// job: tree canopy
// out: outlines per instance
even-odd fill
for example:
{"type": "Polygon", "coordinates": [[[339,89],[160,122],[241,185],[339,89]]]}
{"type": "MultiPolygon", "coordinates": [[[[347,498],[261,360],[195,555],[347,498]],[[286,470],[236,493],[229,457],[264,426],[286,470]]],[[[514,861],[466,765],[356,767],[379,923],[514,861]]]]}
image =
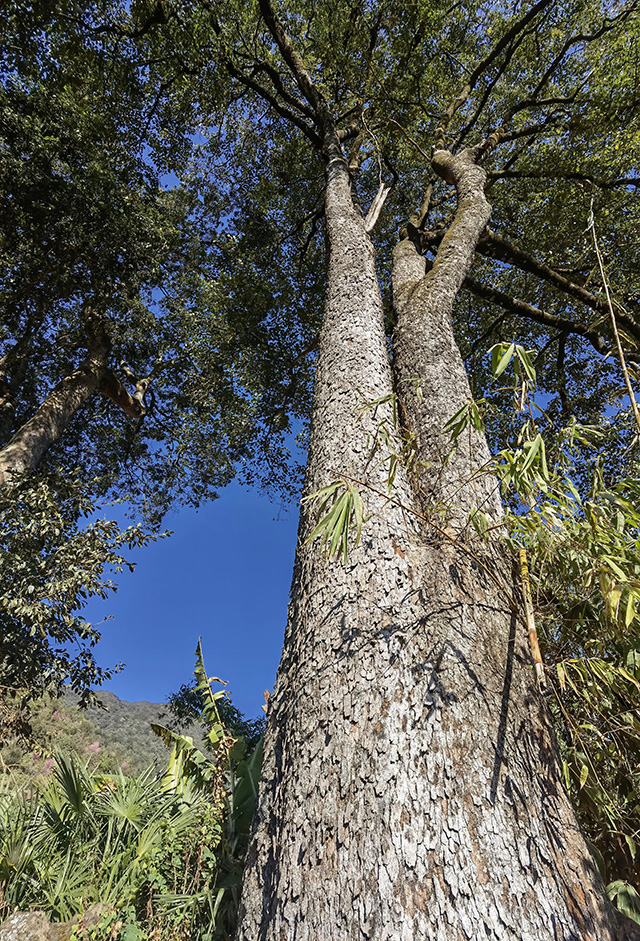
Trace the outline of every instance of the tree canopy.
{"type": "MultiPolygon", "coordinates": [[[[375,248],[390,335],[395,316],[391,299],[391,251],[400,230],[432,266],[452,227],[457,198],[446,172],[435,172],[433,151],[480,146],[492,214],[453,309],[454,328],[477,404],[452,430],[459,438],[473,422],[484,423],[510,509],[510,539],[529,550],[543,653],[556,671],[548,690],[566,764],[566,776],[607,876],[636,879],[638,682],[637,428],[627,385],[638,378],[640,323],[638,188],[640,26],[636,2],[463,3],[450,8],[416,0],[401,11],[386,2],[246,3],[87,3],[71,0],[57,6],[14,2],[6,24],[1,107],[2,305],[0,420],[7,448],[61,382],[99,360],[93,391],[30,470],[79,474],[86,493],[128,495],[155,525],[172,501],[198,503],[240,472],[247,479],[294,491],[300,476],[288,466],[285,435],[306,428],[322,300],[324,272],[322,114],[331,114],[375,248]]],[[[30,558],[41,560],[46,549],[34,542],[30,558]]],[[[18,600],[28,590],[26,581],[11,589],[18,600]]]]}

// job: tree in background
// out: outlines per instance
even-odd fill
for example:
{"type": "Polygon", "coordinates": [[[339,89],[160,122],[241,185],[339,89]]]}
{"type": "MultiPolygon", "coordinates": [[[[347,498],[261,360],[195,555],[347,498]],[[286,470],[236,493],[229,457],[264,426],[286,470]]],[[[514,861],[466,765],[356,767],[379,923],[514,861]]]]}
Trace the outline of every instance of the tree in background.
{"type": "MultiPolygon", "coordinates": [[[[126,564],[122,551],[148,541],[171,504],[199,505],[240,472],[282,494],[294,492],[296,477],[283,439],[290,411],[302,411],[304,378],[294,399],[283,400],[273,366],[288,345],[284,329],[266,329],[262,323],[274,300],[267,291],[239,303],[225,283],[236,259],[223,241],[225,200],[213,191],[179,184],[176,174],[193,184],[192,122],[187,98],[182,113],[161,108],[163,84],[120,39],[117,26],[102,24],[97,7],[73,2],[60,7],[11,3],[2,27],[0,102],[0,203],[3,222],[0,250],[0,527],[3,634],[0,675],[3,727],[19,721],[30,698],[60,691],[67,682],[88,701],[91,689],[110,674],[96,664],[93,649],[100,635],[80,614],[87,598],[113,589],[109,574],[126,564]],[[116,498],[145,528],[91,520],[116,498]]],[[[110,13],[128,19],[129,12],[116,4],[110,13]]]]}

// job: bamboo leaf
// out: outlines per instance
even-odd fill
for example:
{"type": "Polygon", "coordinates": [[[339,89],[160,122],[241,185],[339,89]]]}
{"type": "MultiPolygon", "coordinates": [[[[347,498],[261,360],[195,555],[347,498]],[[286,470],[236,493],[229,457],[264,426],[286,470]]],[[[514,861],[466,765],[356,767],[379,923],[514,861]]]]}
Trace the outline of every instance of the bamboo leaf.
{"type": "Polygon", "coordinates": [[[541,435],[538,434],[531,442],[527,442],[525,445],[527,452],[527,456],[522,467],[522,472],[523,474],[530,468],[539,452],[541,447],[542,441],[541,435]]]}
{"type": "Polygon", "coordinates": [[[634,620],[636,616],[635,609],[635,600],[633,595],[630,591],[627,597],[627,601],[625,613],[625,627],[629,627],[634,620]]]}
{"type": "Polygon", "coordinates": [[[579,790],[583,788],[586,783],[589,774],[589,770],[587,764],[583,764],[580,771],[579,790]]]}
{"type": "Polygon", "coordinates": [[[498,378],[502,374],[509,364],[514,354],[515,348],[515,344],[511,343],[508,347],[493,370],[494,378],[498,378]]]}
{"type": "Polygon", "coordinates": [[[340,511],[337,517],[329,545],[328,553],[329,557],[333,556],[338,546],[343,540],[343,536],[348,520],[348,516],[350,509],[350,496],[347,491],[339,499],[338,504],[340,507],[340,511]]]}
{"type": "Polygon", "coordinates": [[[516,352],[528,380],[534,385],[536,381],[536,372],[530,358],[529,351],[525,350],[522,346],[516,346],[516,352]]]}
{"type": "Polygon", "coordinates": [[[561,690],[565,690],[566,678],[566,672],[564,667],[562,663],[558,662],[556,667],[557,671],[558,678],[561,690]]]}

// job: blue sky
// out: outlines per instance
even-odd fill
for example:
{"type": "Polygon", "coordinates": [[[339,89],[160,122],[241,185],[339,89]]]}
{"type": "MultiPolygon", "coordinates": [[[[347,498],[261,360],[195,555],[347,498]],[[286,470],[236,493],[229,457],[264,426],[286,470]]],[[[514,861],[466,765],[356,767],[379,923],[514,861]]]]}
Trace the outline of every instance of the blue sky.
{"type": "Polygon", "coordinates": [[[208,673],[226,680],[235,705],[251,719],[259,714],[265,688],[272,689],[282,646],[295,548],[299,507],[294,502],[286,509],[257,492],[232,484],[221,492],[219,499],[199,509],[175,512],[165,519],[165,528],[175,531],[172,536],[127,555],[137,563],[135,571],[116,575],[119,591],[105,601],[91,600],[83,614],[94,623],[113,616],[101,625],[102,639],[96,649],[98,662],[104,667],[123,660],[125,669],[104,685],[122,699],[160,702],[192,677],[195,645],[201,635],[208,673]]]}

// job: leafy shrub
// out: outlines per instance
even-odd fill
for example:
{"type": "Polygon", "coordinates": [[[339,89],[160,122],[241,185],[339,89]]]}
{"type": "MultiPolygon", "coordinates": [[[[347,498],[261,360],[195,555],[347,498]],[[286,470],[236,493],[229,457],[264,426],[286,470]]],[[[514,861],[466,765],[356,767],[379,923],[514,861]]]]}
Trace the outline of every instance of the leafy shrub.
{"type": "Polygon", "coordinates": [[[51,774],[41,790],[26,783],[17,791],[11,774],[4,777],[0,792],[0,918],[15,909],[41,908],[54,920],[66,921],[97,903],[108,904],[109,912],[95,932],[95,940],[142,941],[160,938],[174,941],[230,939],[234,932],[244,857],[255,804],[262,752],[260,743],[250,752],[243,741],[234,738],[221,721],[217,705],[227,697],[225,691],[212,692],[199,645],[196,678],[208,731],[208,754],[200,751],[189,737],[158,726],[157,731],[172,749],[166,771],[150,768],[134,777],[121,772],[108,774],[90,766],[90,761],[56,752],[51,774]]]}

